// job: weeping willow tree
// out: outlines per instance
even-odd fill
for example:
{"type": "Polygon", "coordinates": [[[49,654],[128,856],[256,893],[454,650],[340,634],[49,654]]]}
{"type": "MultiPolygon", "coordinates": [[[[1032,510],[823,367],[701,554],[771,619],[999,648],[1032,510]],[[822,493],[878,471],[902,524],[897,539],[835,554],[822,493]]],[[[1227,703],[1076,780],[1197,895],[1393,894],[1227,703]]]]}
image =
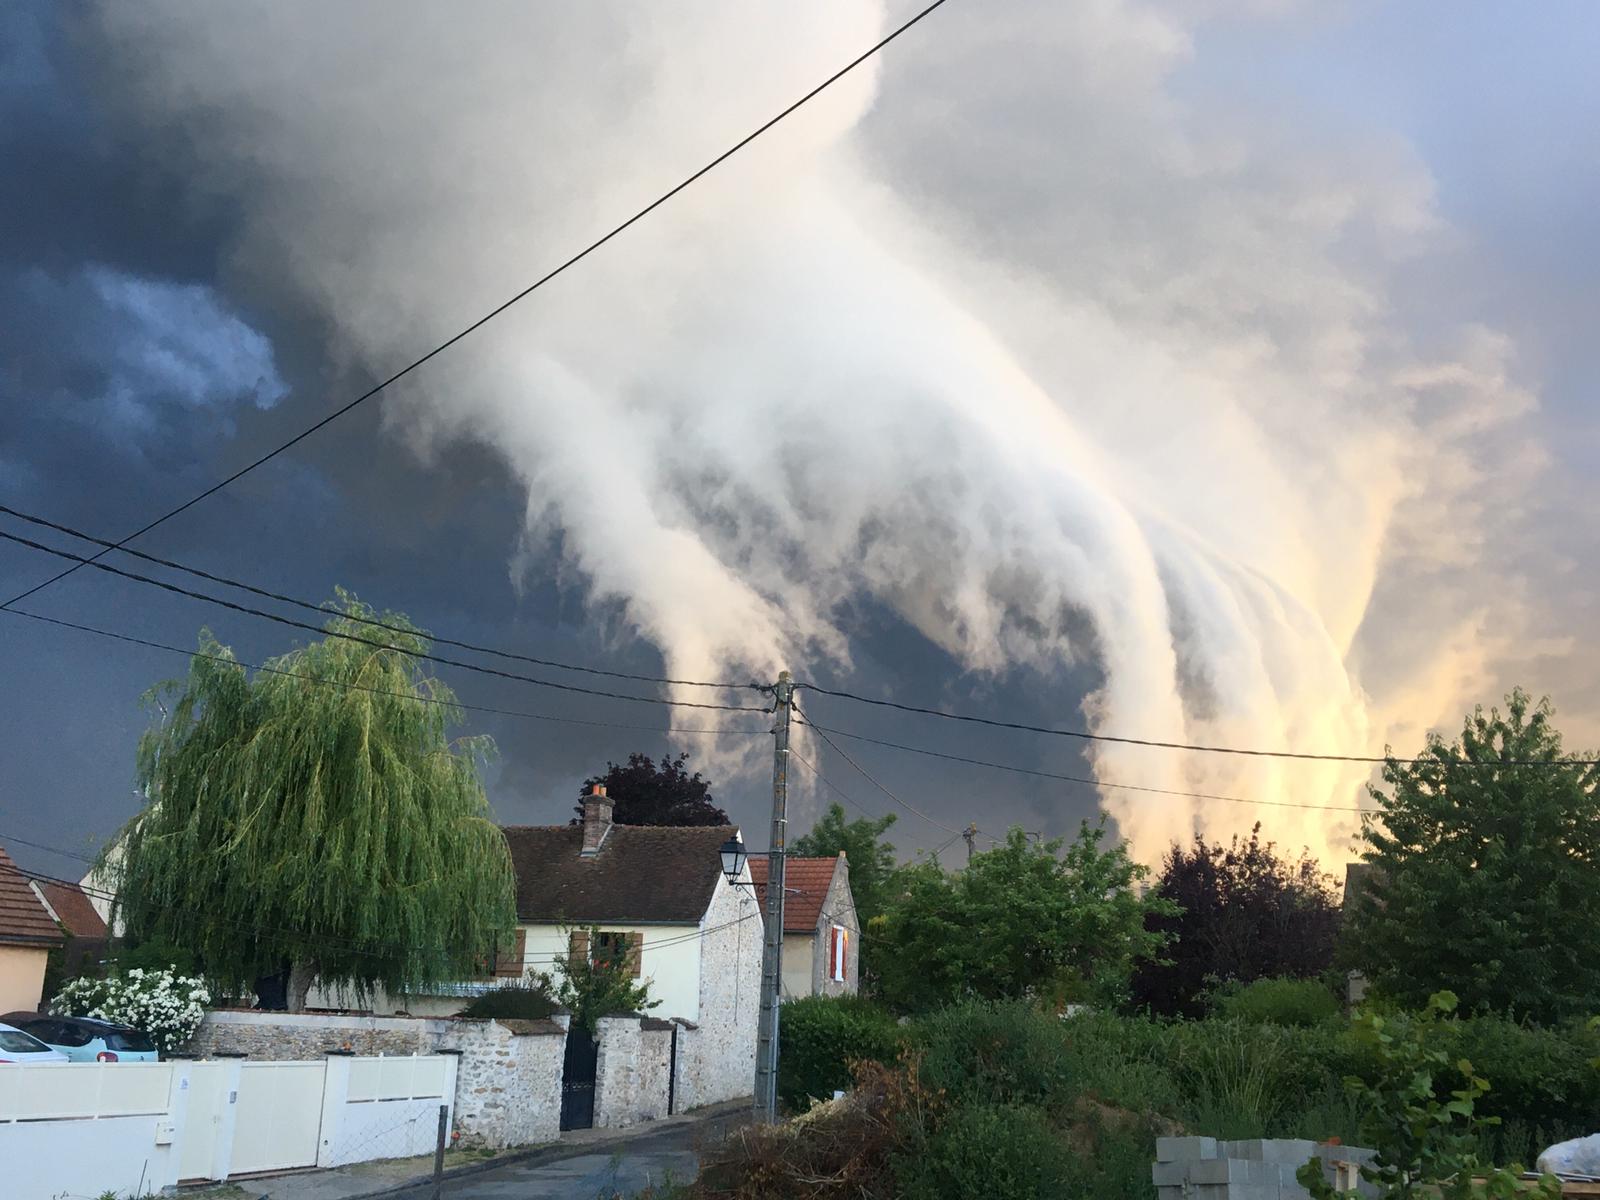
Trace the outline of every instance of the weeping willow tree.
{"type": "Polygon", "coordinates": [[[494,746],[488,737],[450,737],[463,716],[450,689],[421,670],[425,636],[395,613],[378,618],[399,632],[351,619],[376,617],[374,611],[341,590],[328,633],[355,635],[376,646],[333,635],[270,661],[253,677],[205,630],[187,678],[158,685],[145,698],[164,715],[141,740],[137,772],[148,802],[128,825],[107,867],[117,877],[118,907],[130,942],[160,941],[192,950],[207,975],[232,993],[284,991],[289,1008],[300,1010],[313,979],[366,995],[377,985],[395,993],[480,973],[496,947],[510,944],[514,922],[514,876],[504,839],[491,818],[479,771],[494,746]]]}

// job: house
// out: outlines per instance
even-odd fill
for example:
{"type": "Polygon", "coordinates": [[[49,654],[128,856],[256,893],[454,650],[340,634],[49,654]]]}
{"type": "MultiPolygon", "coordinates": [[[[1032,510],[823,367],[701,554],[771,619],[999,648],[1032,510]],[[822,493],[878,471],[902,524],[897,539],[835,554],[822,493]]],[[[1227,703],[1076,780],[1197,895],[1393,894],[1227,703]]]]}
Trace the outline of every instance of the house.
{"type": "Polygon", "coordinates": [[[723,875],[719,849],[738,830],[728,826],[667,827],[618,825],[612,822],[613,803],[598,784],[584,798],[580,825],[505,827],[504,832],[517,877],[517,942],[495,964],[502,979],[553,971],[556,960],[566,955],[620,952],[633,976],[650,985],[651,999],[661,1002],[647,1015],[689,1022],[697,1027],[697,1103],[748,1095],[753,1084],[763,936],[761,915],[747,867],[733,884],[723,875]]]}
{"type": "Polygon", "coordinates": [[[99,910],[81,885],[30,876],[30,887],[66,936],[65,955],[63,966],[66,978],[94,971],[107,956],[110,948],[109,930],[99,910]]]}
{"type": "MultiPolygon", "coordinates": [[[[843,853],[831,858],[786,857],[785,863],[785,890],[782,987],[785,999],[814,995],[855,994],[858,990],[859,924],[850,887],[847,856],[843,853]]],[[[749,863],[759,902],[764,908],[769,859],[751,856],[749,863]]]]}
{"type": "Polygon", "coordinates": [[[65,939],[54,919],[4,849],[0,846],[0,1012],[17,1010],[34,1011],[40,1008],[44,976],[50,951],[62,945],[65,939]]]}

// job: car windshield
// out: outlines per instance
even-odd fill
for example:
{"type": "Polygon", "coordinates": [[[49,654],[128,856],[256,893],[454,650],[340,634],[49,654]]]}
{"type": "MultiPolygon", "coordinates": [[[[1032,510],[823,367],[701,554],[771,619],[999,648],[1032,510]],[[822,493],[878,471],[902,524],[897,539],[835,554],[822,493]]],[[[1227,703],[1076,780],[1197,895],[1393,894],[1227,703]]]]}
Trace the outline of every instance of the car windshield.
{"type": "Polygon", "coordinates": [[[137,1052],[146,1052],[154,1050],[154,1045],[144,1033],[133,1030],[111,1032],[104,1037],[108,1048],[116,1051],[137,1052]]]}
{"type": "Polygon", "coordinates": [[[0,1030],[0,1050],[15,1053],[36,1053],[48,1051],[48,1047],[26,1033],[12,1030],[0,1030]]]}

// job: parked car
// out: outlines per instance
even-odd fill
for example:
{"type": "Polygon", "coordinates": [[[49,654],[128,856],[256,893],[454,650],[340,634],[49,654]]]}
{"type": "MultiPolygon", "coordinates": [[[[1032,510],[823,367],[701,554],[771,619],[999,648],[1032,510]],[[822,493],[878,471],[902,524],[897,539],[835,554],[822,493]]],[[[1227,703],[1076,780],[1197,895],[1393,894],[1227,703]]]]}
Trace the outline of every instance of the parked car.
{"type": "Polygon", "coordinates": [[[34,1013],[11,1013],[2,1018],[21,1031],[65,1055],[70,1062],[158,1061],[160,1055],[148,1036],[134,1027],[87,1017],[63,1017],[34,1013]]]}
{"type": "Polygon", "coordinates": [[[0,1023],[0,1063],[45,1063],[54,1062],[63,1063],[69,1060],[65,1054],[48,1046],[29,1034],[8,1024],[0,1023]]]}

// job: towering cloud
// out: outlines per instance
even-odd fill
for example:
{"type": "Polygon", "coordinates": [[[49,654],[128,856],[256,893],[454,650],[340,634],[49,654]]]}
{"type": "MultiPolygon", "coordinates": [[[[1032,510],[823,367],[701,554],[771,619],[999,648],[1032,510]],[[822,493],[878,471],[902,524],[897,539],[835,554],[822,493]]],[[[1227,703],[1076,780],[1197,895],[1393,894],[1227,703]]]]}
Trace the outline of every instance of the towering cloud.
{"type": "MultiPolygon", "coordinates": [[[[1512,381],[1510,344],[1496,332],[1412,316],[1428,306],[1395,297],[1397,273],[1424,274],[1443,237],[1426,170],[1387,135],[1334,134],[1209,102],[1193,75],[1190,7],[1125,3],[968,5],[957,1],[791,121],[388,397],[388,424],[424,455],[458,438],[495,446],[527,489],[526,541],[508,551],[518,572],[556,552],[687,676],[816,664],[849,675],[852,599],[869,595],[974,671],[1090,669],[1099,684],[1081,700],[1082,722],[1102,733],[1312,751],[1372,752],[1404,743],[1493,687],[1523,610],[1496,554],[1537,457],[1517,423],[1533,400],[1512,381]]],[[[815,4],[533,5],[106,5],[96,28],[107,95],[208,195],[239,214],[225,287],[253,305],[312,310],[345,366],[382,375],[499,301],[776,111],[881,34],[883,10],[845,1],[815,4]]],[[[1101,780],[1334,806],[1355,804],[1365,768],[1109,747],[1090,758],[1101,780]]],[[[1220,835],[1261,815],[1253,807],[1139,799],[1108,789],[1104,804],[1147,858],[1193,826],[1220,835]]],[[[1283,839],[1327,848],[1354,825],[1336,812],[1269,809],[1283,839]]]]}

